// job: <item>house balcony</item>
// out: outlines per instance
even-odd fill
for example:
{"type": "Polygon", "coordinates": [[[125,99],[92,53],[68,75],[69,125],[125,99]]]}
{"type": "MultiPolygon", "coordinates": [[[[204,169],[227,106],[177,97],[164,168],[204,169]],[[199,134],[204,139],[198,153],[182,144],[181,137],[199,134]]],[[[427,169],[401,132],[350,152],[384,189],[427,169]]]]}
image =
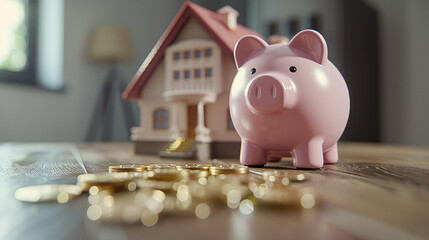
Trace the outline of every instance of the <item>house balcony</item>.
{"type": "Polygon", "coordinates": [[[203,100],[209,102],[215,102],[219,90],[215,83],[214,79],[205,79],[191,79],[175,81],[170,82],[169,86],[163,94],[163,97],[168,100],[174,101],[175,100],[194,99],[203,100]]]}

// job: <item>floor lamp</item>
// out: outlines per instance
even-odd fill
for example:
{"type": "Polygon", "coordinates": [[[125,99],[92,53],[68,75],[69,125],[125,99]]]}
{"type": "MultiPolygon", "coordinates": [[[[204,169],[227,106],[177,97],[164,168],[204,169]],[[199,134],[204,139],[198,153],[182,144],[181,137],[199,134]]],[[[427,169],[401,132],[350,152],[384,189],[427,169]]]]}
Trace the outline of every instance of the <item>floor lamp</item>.
{"type": "Polygon", "coordinates": [[[127,85],[126,81],[120,76],[116,63],[132,59],[133,53],[130,35],[127,29],[121,26],[115,25],[105,25],[95,29],[91,36],[88,52],[89,60],[96,62],[104,63],[110,65],[110,69],[97,100],[96,106],[86,138],[86,141],[112,141],[115,112],[115,105],[119,101],[122,112],[117,113],[124,117],[126,128],[124,130],[129,132],[132,126],[135,126],[134,114],[131,103],[122,99],[121,96],[127,85]]]}

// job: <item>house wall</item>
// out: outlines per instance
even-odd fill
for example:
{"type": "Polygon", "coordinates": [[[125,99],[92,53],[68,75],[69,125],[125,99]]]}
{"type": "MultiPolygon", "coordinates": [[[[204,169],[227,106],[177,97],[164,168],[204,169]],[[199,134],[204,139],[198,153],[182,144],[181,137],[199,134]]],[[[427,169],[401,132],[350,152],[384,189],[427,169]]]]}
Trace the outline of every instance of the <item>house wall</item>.
{"type": "Polygon", "coordinates": [[[172,114],[172,108],[171,104],[167,103],[161,99],[151,99],[147,100],[140,100],[139,102],[140,112],[140,116],[142,124],[138,127],[134,127],[132,130],[132,140],[135,141],[139,140],[162,141],[168,141],[170,134],[169,129],[154,129],[153,123],[154,111],[158,109],[164,109],[168,110],[169,114],[169,126],[171,126],[172,114]]]}
{"type": "Polygon", "coordinates": [[[237,71],[234,60],[233,55],[227,52],[222,52],[222,85],[223,93],[219,95],[217,100],[215,103],[207,104],[207,127],[212,130],[212,138],[214,142],[236,142],[240,140],[239,136],[236,131],[227,129],[228,118],[229,96],[230,88],[232,84],[234,78],[237,71]]]}
{"type": "Polygon", "coordinates": [[[165,63],[164,59],[162,59],[152,74],[152,75],[149,80],[145,84],[145,85],[142,90],[142,95],[143,99],[162,99],[162,93],[164,92],[165,88],[165,63]]]}
{"type": "Polygon", "coordinates": [[[234,57],[232,54],[226,53],[224,52],[222,57],[223,61],[222,60],[223,82],[225,91],[228,95],[229,96],[230,89],[235,76],[237,72],[237,69],[235,63],[234,57]]]}
{"type": "Polygon", "coordinates": [[[207,104],[206,111],[207,123],[207,127],[212,130],[211,136],[213,142],[239,142],[240,138],[236,131],[227,129],[228,119],[229,94],[223,94],[218,97],[217,102],[213,103],[207,104]]]}
{"type": "Polygon", "coordinates": [[[199,24],[195,19],[191,18],[190,18],[182,29],[182,30],[178,35],[174,41],[174,43],[179,42],[185,40],[197,38],[203,39],[212,40],[212,39],[208,34],[199,24]]]}

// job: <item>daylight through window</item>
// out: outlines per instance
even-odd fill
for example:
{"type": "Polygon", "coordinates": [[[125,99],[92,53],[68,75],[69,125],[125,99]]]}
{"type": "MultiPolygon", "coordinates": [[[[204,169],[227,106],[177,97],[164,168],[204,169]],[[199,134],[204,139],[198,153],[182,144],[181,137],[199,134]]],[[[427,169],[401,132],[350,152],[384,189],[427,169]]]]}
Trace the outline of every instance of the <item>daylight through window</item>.
{"type": "Polygon", "coordinates": [[[3,70],[17,72],[23,71],[27,65],[27,45],[28,31],[26,23],[28,20],[28,13],[25,0],[0,0],[0,70],[3,70]]]}

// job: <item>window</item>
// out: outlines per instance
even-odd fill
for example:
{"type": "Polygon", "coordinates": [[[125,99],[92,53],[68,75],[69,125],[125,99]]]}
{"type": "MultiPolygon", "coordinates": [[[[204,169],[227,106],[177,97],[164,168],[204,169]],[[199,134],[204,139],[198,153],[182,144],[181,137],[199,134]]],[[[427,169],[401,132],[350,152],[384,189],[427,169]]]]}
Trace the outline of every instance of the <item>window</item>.
{"type": "Polygon", "coordinates": [[[194,53],[194,57],[196,58],[200,58],[201,56],[201,50],[197,49],[199,50],[195,50],[194,53]]]}
{"type": "Polygon", "coordinates": [[[190,75],[190,70],[185,70],[184,73],[184,77],[185,79],[189,79],[191,74],[190,75]]]}
{"type": "Polygon", "coordinates": [[[210,68],[206,68],[205,71],[205,77],[208,78],[212,77],[212,69],[210,68]]]}
{"type": "Polygon", "coordinates": [[[195,69],[194,72],[194,77],[196,78],[200,78],[201,76],[201,69],[195,69]]]}
{"type": "Polygon", "coordinates": [[[184,58],[186,59],[190,59],[191,57],[191,52],[189,51],[185,51],[184,54],[184,58]]]}
{"type": "Polygon", "coordinates": [[[164,109],[159,109],[154,112],[154,129],[168,129],[169,127],[169,119],[168,121],[169,115],[168,110],[164,109]]]}
{"type": "Polygon", "coordinates": [[[180,53],[179,52],[175,52],[173,55],[173,59],[175,60],[179,60],[180,58],[180,53]]]}
{"type": "Polygon", "coordinates": [[[230,130],[235,130],[235,128],[232,121],[229,108],[228,107],[227,114],[227,129],[230,130]]]}
{"type": "Polygon", "coordinates": [[[209,57],[212,56],[212,49],[210,48],[206,48],[204,51],[204,53],[205,57],[209,57]]]}
{"type": "Polygon", "coordinates": [[[174,71],[173,74],[174,80],[179,80],[180,78],[180,71],[174,71]]]}
{"type": "Polygon", "coordinates": [[[36,32],[35,34],[37,20],[36,17],[36,7],[37,1],[15,0],[0,0],[0,79],[13,82],[22,82],[35,83],[35,45],[36,32]]]}

